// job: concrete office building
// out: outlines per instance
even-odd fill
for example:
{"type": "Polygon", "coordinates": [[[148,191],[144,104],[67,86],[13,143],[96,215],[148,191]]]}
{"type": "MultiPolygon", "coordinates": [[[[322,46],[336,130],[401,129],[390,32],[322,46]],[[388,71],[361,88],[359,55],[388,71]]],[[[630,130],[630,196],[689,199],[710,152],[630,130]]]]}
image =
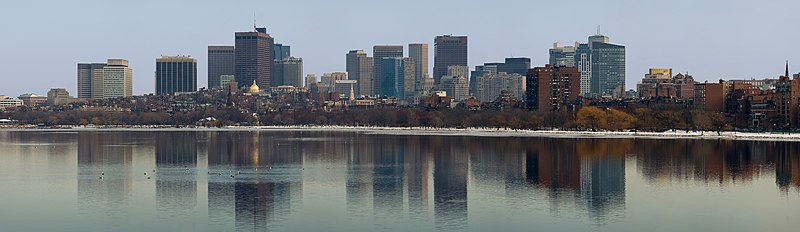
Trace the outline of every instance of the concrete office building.
{"type": "Polygon", "coordinates": [[[78,63],[77,68],[78,97],[88,99],[94,98],[95,99],[101,99],[102,97],[103,69],[106,65],[106,63],[78,63]]]}
{"type": "Polygon", "coordinates": [[[227,84],[223,85],[221,79],[223,75],[230,76],[235,76],[235,61],[234,46],[208,46],[208,77],[207,81],[209,89],[220,89],[226,87],[227,84]]]}
{"type": "Polygon", "coordinates": [[[526,78],[526,101],[528,109],[543,112],[557,111],[566,109],[571,110],[575,100],[579,97],[580,85],[580,74],[577,68],[571,67],[555,67],[548,64],[544,67],[537,67],[530,70],[526,78]]]}
{"type": "Polygon", "coordinates": [[[3,109],[16,107],[23,106],[24,104],[23,100],[9,97],[8,96],[0,95],[0,109],[3,109]]]}
{"type": "Polygon", "coordinates": [[[197,91],[197,60],[194,58],[186,56],[163,56],[156,59],[155,88],[157,95],[173,94],[178,93],[191,93],[197,91]]]}
{"type": "Polygon", "coordinates": [[[424,82],[424,78],[427,78],[429,70],[429,65],[428,58],[429,54],[428,49],[428,44],[418,43],[420,44],[409,44],[408,49],[409,57],[413,59],[415,63],[415,76],[414,80],[418,83],[424,82]]]}
{"type": "Polygon", "coordinates": [[[132,70],[128,65],[128,61],[124,59],[108,59],[106,63],[78,63],[78,82],[79,98],[84,98],[97,99],[123,97],[132,96],[132,70]]]}
{"type": "Polygon", "coordinates": [[[69,92],[64,88],[53,88],[48,91],[47,96],[47,103],[50,105],[60,105],[70,103],[75,101],[74,97],[69,95],[69,92]]]}
{"type": "Polygon", "coordinates": [[[476,98],[478,100],[482,102],[491,102],[497,99],[504,90],[509,92],[509,94],[521,100],[525,98],[526,88],[526,77],[522,75],[514,73],[515,74],[508,74],[504,72],[497,74],[489,74],[477,77],[475,85],[477,90],[473,94],[476,98]]]}
{"type": "Polygon", "coordinates": [[[387,95],[381,92],[382,88],[381,80],[382,78],[382,72],[381,67],[383,58],[403,58],[403,45],[375,45],[373,48],[373,58],[374,56],[373,65],[373,78],[372,83],[375,96],[376,95],[387,95]]]}
{"type": "Polygon", "coordinates": [[[238,88],[249,87],[255,80],[257,85],[265,89],[269,89],[271,82],[271,68],[273,64],[272,51],[274,43],[274,39],[266,32],[266,28],[255,28],[255,31],[249,32],[235,32],[235,77],[238,84],[238,88]]]}

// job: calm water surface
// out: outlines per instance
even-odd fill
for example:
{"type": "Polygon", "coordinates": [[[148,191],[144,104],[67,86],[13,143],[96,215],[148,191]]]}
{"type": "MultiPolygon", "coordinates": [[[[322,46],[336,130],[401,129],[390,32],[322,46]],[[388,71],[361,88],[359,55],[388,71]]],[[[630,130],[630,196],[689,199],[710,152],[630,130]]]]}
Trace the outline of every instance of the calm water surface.
{"type": "Polygon", "coordinates": [[[800,143],[696,140],[496,138],[449,136],[408,136],[378,135],[347,132],[273,131],[175,132],[75,132],[0,131],[0,231],[411,231],[796,231],[800,226],[800,143]]]}

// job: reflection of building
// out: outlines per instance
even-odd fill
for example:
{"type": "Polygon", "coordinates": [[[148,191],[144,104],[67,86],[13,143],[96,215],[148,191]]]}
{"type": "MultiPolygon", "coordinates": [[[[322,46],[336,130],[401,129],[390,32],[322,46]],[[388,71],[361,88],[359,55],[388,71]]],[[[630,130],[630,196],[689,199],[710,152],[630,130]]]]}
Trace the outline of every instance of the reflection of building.
{"type": "Polygon", "coordinates": [[[434,211],[437,228],[446,230],[460,227],[466,224],[468,216],[467,189],[467,185],[469,162],[469,157],[461,145],[451,144],[447,145],[441,143],[434,159],[434,211]]]}
{"type": "Polygon", "coordinates": [[[77,156],[78,178],[77,183],[78,209],[94,209],[98,208],[111,209],[113,213],[123,212],[130,200],[133,186],[132,181],[129,177],[133,158],[133,149],[131,145],[123,145],[130,141],[130,134],[89,132],[80,132],[77,136],[78,149],[77,156]]]}

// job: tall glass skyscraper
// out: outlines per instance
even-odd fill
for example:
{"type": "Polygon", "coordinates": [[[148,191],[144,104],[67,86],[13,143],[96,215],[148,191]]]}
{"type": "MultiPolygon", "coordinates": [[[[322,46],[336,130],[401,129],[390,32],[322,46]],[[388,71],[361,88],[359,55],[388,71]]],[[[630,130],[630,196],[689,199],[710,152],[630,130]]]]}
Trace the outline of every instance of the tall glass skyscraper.
{"type": "Polygon", "coordinates": [[[164,56],[157,58],[156,65],[155,86],[157,95],[167,94],[195,92],[197,89],[197,62],[195,58],[184,56],[164,56]]]}
{"type": "Polygon", "coordinates": [[[217,89],[222,88],[221,83],[221,76],[226,75],[235,75],[235,63],[234,46],[208,46],[208,89],[217,89]]]}
{"type": "Polygon", "coordinates": [[[272,51],[274,40],[270,35],[266,33],[266,28],[255,28],[254,32],[235,32],[235,77],[239,88],[250,86],[255,79],[257,84],[263,88],[270,88],[271,72],[271,68],[273,64],[272,51]]]}
{"type": "MultiPolygon", "coordinates": [[[[577,67],[580,73],[580,83],[581,95],[589,97],[612,96],[617,97],[621,97],[625,88],[625,68],[626,64],[625,57],[625,46],[610,43],[609,38],[603,35],[593,35],[588,38],[588,43],[580,44],[575,48],[574,61],[574,67],[577,67]]],[[[554,57],[551,56],[551,62],[554,57]]]]}
{"type": "Polygon", "coordinates": [[[467,36],[461,36],[443,35],[441,36],[436,36],[434,42],[434,82],[438,85],[440,77],[447,75],[449,66],[467,66],[468,62],[467,58],[468,52],[468,41],[467,36]]]}

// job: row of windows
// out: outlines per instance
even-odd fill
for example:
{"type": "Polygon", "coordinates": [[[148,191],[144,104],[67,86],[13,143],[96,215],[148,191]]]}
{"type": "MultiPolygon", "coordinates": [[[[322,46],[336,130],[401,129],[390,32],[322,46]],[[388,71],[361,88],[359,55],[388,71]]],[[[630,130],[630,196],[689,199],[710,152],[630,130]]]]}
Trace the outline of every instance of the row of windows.
{"type": "Polygon", "coordinates": [[[266,37],[250,36],[235,36],[235,39],[240,40],[238,39],[249,40],[257,39],[261,40],[265,40],[268,38],[266,37]]]}

